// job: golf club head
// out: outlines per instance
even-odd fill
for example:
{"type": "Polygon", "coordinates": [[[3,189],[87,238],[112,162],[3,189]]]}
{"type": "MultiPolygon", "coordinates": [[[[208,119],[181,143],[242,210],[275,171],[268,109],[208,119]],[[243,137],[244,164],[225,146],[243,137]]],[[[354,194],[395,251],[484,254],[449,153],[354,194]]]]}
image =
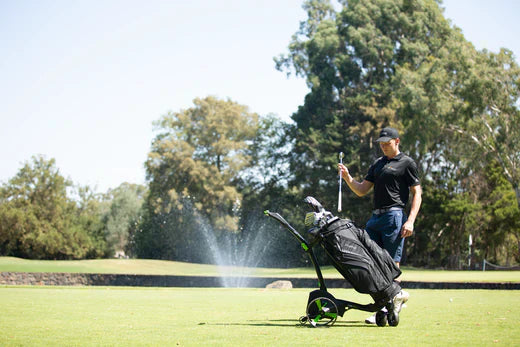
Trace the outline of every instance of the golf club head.
{"type": "Polygon", "coordinates": [[[321,204],[313,197],[309,196],[307,196],[304,200],[304,202],[309,204],[316,213],[321,213],[325,212],[325,210],[321,204]]]}
{"type": "Polygon", "coordinates": [[[305,226],[320,226],[324,223],[322,222],[327,219],[330,215],[330,213],[328,212],[316,213],[318,212],[308,212],[305,217],[305,226]]]}
{"type": "Polygon", "coordinates": [[[313,208],[314,212],[310,212],[306,214],[305,219],[305,226],[315,226],[320,228],[327,223],[327,221],[334,217],[330,212],[325,210],[321,204],[314,198],[308,195],[303,201],[307,203],[313,208]]]}
{"type": "Polygon", "coordinates": [[[316,212],[308,212],[305,216],[305,223],[304,221],[305,226],[309,226],[314,225],[316,212]]]}

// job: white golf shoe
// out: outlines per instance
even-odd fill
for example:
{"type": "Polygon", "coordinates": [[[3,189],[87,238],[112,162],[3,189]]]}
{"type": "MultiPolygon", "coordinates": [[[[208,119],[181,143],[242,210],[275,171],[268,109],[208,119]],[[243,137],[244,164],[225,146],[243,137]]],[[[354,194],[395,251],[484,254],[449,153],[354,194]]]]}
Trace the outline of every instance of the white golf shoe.
{"type": "Polygon", "coordinates": [[[394,306],[394,310],[399,313],[401,310],[403,306],[408,300],[410,296],[409,293],[403,290],[401,290],[393,299],[394,306]]]}
{"type": "MultiPolygon", "coordinates": [[[[377,312],[371,316],[365,319],[365,323],[368,324],[376,324],[376,316],[377,312]]],[[[381,311],[387,312],[386,306],[381,309],[381,311]]]]}
{"type": "MultiPolygon", "coordinates": [[[[401,290],[393,299],[394,308],[395,312],[399,313],[403,307],[406,307],[406,304],[405,304],[408,300],[410,296],[408,292],[401,290]]],[[[373,315],[365,319],[365,323],[368,324],[376,324],[376,314],[373,314],[373,315]]],[[[384,311],[386,311],[386,308],[383,308],[384,311]]]]}
{"type": "Polygon", "coordinates": [[[376,314],[373,314],[373,315],[365,319],[365,323],[368,324],[376,324],[376,314]]]}

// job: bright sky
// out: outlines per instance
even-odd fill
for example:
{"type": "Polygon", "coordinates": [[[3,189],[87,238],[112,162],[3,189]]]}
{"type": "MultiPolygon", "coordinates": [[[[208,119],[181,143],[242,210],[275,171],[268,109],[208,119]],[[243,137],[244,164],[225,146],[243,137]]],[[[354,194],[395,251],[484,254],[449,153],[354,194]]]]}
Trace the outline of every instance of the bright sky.
{"type": "MultiPolygon", "coordinates": [[[[290,39],[305,16],[301,0],[8,0],[0,1],[0,183],[6,183],[33,155],[42,154],[55,159],[60,172],[76,184],[88,185],[102,193],[125,182],[145,184],[144,163],[154,135],[152,123],[166,113],[191,107],[194,98],[212,95],[233,100],[262,115],[273,113],[287,120],[303,101],[307,89],[304,81],[276,70],[272,58],[286,53],[290,39]]],[[[483,48],[497,52],[501,46],[511,49],[519,62],[520,51],[519,28],[520,0],[445,0],[445,14],[479,50],[483,48]]]]}

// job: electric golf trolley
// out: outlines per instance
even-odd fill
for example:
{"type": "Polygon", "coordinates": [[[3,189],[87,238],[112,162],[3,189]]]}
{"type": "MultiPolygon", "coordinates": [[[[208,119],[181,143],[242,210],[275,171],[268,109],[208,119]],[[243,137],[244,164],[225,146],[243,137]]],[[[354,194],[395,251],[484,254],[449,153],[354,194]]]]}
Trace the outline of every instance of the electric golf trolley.
{"type": "Polygon", "coordinates": [[[289,231],[300,243],[302,248],[309,256],[317,274],[319,289],[310,292],[306,309],[306,315],[298,319],[302,325],[309,323],[312,327],[327,326],[332,326],[340,315],[342,318],[346,311],[353,309],[376,313],[376,324],[381,327],[386,325],[395,326],[399,325],[399,313],[394,304],[393,299],[401,289],[400,284],[394,280],[402,273],[388,253],[380,248],[377,244],[370,239],[365,231],[354,226],[352,221],[333,216],[330,212],[325,210],[319,202],[312,197],[308,197],[303,200],[310,205],[314,212],[307,213],[305,219],[305,225],[311,227],[307,234],[309,240],[305,238],[279,214],[268,210],[263,213],[273,218],[289,231]],[[358,292],[371,295],[374,300],[372,304],[361,304],[336,298],[327,291],[322,272],[312,248],[319,243],[322,247],[333,265],[354,288],[358,292]]]}

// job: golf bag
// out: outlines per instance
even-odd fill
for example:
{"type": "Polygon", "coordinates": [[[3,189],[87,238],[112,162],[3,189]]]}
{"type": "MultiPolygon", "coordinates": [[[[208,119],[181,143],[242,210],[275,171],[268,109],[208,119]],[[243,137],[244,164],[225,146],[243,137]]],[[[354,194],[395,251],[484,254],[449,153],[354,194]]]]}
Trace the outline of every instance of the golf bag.
{"type": "Polygon", "coordinates": [[[402,273],[389,254],[372,240],[366,231],[355,226],[351,220],[339,218],[324,210],[320,203],[312,197],[308,197],[304,200],[312,207],[314,211],[306,214],[305,224],[312,227],[308,232],[308,238],[310,246],[320,244],[336,269],[352,286],[358,292],[370,295],[374,300],[375,306],[382,307],[401,290],[400,284],[394,280],[402,273]]]}

